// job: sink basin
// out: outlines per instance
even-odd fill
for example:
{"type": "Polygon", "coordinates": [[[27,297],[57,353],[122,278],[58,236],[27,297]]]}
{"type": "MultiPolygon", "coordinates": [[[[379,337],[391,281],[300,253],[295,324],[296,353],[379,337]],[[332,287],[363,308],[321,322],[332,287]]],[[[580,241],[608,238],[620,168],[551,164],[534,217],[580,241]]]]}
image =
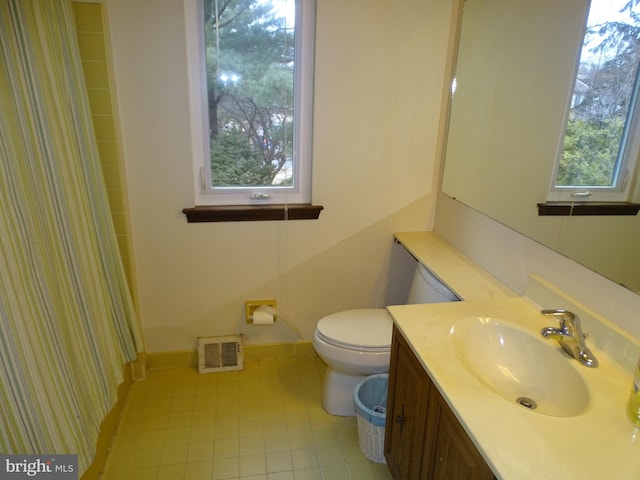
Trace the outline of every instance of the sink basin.
{"type": "Polygon", "coordinates": [[[581,414],[588,406],[590,397],[588,388],[582,377],[573,365],[574,361],[563,354],[554,342],[546,342],[512,323],[491,318],[473,317],[458,321],[451,329],[451,338],[466,368],[477,378],[494,392],[506,400],[540,414],[559,417],[569,417],[581,414]]]}

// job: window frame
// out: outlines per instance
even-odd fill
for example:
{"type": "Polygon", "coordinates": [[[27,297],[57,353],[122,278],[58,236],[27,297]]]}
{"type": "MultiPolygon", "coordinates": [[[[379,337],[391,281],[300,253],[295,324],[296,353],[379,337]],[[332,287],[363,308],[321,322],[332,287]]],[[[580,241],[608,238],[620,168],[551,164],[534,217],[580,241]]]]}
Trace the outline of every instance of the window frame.
{"type": "Polygon", "coordinates": [[[557,154],[552,173],[547,198],[547,202],[579,202],[583,203],[628,202],[633,194],[634,178],[636,174],[640,152],[640,64],[637,69],[629,106],[629,111],[621,138],[622,154],[618,148],[617,174],[613,185],[605,186],[557,186],[556,183],[563,154],[566,131],[570,118],[571,110],[573,106],[575,89],[578,78],[581,57],[588,28],[588,10],[576,58],[573,79],[569,93],[563,125],[562,133],[559,139],[557,154]]]}
{"type": "Polygon", "coordinates": [[[185,0],[185,22],[187,42],[187,64],[188,70],[191,141],[195,202],[195,206],[233,206],[237,205],[252,206],[303,204],[309,204],[311,200],[311,173],[315,47],[315,30],[316,0],[296,0],[295,62],[294,75],[294,146],[293,157],[294,187],[211,187],[211,174],[209,124],[207,104],[208,98],[206,82],[205,47],[203,13],[203,0],[185,0]]]}

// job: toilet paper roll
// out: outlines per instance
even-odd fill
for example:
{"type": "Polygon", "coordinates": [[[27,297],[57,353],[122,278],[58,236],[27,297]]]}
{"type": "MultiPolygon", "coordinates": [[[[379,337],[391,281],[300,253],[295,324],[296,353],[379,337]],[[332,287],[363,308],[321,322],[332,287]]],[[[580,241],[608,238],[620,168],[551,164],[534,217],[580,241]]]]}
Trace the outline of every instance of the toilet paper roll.
{"type": "Polygon", "coordinates": [[[272,314],[267,312],[258,310],[254,310],[253,315],[253,325],[272,325],[274,321],[274,318],[272,314]]]}

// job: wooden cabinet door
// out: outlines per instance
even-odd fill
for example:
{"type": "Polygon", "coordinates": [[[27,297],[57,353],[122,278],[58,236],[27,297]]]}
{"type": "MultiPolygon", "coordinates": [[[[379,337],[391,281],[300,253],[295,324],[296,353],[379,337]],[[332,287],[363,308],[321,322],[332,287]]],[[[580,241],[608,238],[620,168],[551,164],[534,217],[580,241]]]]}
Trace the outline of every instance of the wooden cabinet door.
{"type": "Polygon", "coordinates": [[[389,393],[385,437],[385,457],[393,478],[405,480],[423,479],[422,471],[423,467],[423,453],[429,387],[427,375],[403,337],[394,329],[390,370],[389,393]]]}
{"type": "Polygon", "coordinates": [[[392,343],[385,437],[385,458],[393,478],[397,480],[495,480],[493,474],[476,448],[414,354],[407,342],[394,326],[392,343]]]}
{"type": "Polygon", "coordinates": [[[432,383],[431,388],[428,421],[435,428],[429,429],[433,436],[430,440],[431,447],[429,456],[431,457],[429,474],[424,477],[433,480],[494,480],[493,474],[451,410],[444,399],[432,383]]]}

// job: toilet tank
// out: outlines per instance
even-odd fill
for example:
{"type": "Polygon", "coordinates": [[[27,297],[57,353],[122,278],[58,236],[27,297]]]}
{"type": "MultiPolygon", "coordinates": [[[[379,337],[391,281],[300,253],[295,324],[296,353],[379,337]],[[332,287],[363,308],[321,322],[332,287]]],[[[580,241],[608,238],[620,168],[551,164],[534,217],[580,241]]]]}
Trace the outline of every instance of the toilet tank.
{"type": "Polygon", "coordinates": [[[434,276],[425,266],[418,262],[411,285],[406,304],[415,304],[436,303],[456,301],[460,300],[450,289],[434,276]]]}

